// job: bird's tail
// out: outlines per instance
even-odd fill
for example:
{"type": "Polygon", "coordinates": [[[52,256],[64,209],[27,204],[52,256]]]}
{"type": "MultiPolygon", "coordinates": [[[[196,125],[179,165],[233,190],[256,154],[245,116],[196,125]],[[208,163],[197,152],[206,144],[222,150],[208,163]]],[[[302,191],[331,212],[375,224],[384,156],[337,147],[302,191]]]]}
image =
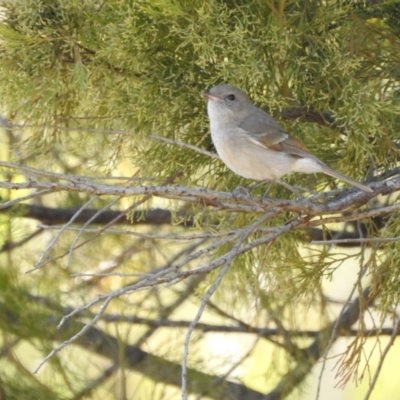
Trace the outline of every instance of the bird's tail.
{"type": "Polygon", "coordinates": [[[325,174],[343,181],[346,182],[351,185],[357,187],[362,190],[366,192],[372,192],[374,191],[370,188],[362,184],[331,168],[326,165],[321,165],[322,170],[321,172],[325,173],[325,174]]]}

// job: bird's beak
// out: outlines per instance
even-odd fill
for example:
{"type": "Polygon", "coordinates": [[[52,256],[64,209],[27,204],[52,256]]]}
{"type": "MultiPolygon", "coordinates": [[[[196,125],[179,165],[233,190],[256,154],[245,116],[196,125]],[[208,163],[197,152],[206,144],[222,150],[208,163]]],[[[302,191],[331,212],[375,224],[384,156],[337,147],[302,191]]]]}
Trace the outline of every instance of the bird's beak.
{"type": "Polygon", "coordinates": [[[215,101],[219,100],[218,97],[212,95],[208,92],[202,92],[201,94],[203,98],[209,101],[215,101]]]}

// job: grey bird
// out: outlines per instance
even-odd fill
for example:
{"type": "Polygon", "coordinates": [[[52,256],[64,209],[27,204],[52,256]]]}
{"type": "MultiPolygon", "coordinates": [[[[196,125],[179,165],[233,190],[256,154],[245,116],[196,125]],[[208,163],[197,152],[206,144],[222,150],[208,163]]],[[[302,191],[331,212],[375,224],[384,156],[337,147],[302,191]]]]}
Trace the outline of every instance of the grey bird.
{"type": "Polygon", "coordinates": [[[373,192],[372,189],[331,168],[311,153],[303,143],[291,136],[268,114],[254,105],[248,95],[240,89],[229,85],[214,86],[209,92],[203,92],[202,96],[206,99],[212,140],[221,159],[233,172],[246,178],[257,180],[275,180],[293,172],[314,173],[321,172],[345,182],[367,192],[373,192]]]}

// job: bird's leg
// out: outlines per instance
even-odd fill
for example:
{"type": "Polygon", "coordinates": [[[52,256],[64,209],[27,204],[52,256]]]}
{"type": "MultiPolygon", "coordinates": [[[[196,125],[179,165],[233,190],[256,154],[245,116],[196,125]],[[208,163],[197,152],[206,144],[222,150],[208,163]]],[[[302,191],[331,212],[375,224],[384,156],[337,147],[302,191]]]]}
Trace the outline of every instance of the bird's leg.
{"type": "Polygon", "coordinates": [[[299,199],[304,198],[301,192],[305,192],[312,193],[309,189],[298,186],[293,186],[285,182],[278,179],[273,180],[264,180],[257,183],[248,187],[238,186],[233,190],[233,195],[237,195],[241,194],[250,195],[253,190],[261,186],[261,185],[268,184],[266,189],[262,197],[263,198],[267,198],[270,191],[275,183],[277,183],[296,195],[299,199]]]}
{"type": "Polygon", "coordinates": [[[267,198],[270,191],[274,184],[279,181],[275,180],[265,180],[261,182],[262,184],[266,183],[268,184],[266,189],[262,197],[263,198],[267,198]]]}
{"type": "Polygon", "coordinates": [[[276,182],[293,193],[300,198],[304,198],[304,197],[300,192],[300,190],[304,192],[310,192],[309,190],[298,186],[293,186],[285,182],[280,180],[276,180],[276,182]]]}
{"type": "Polygon", "coordinates": [[[250,194],[251,188],[247,188],[243,186],[239,185],[232,191],[232,194],[235,196],[243,194],[249,196],[250,194]]]}
{"type": "MultiPolygon", "coordinates": [[[[264,180],[248,187],[240,186],[241,185],[238,186],[233,190],[233,194],[237,195],[239,194],[243,194],[250,195],[253,190],[268,182],[272,185],[273,182],[265,180],[264,180]]],[[[269,191],[269,188],[266,190],[269,191]]]]}
{"type": "Polygon", "coordinates": [[[264,180],[262,181],[261,181],[249,187],[249,190],[253,190],[265,184],[266,183],[273,183],[273,180],[272,182],[269,180],[264,180]]]}
{"type": "Polygon", "coordinates": [[[248,187],[238,186],[233,190],[233,194],[236,195],[243,194],[250,195],[253,190],[267,183],[268,185],[262,197],[262,198],[266,198],[271,189],[276,181],[277,180],[264,180],[248,187]]]}

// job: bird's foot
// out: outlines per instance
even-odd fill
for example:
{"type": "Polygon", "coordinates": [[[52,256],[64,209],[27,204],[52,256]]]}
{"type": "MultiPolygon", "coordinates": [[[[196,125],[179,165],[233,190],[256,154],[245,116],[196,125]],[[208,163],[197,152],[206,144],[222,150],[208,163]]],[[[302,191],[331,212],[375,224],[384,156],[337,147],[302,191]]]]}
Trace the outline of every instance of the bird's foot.
{"type": "Polygon", "coordinates": [[[232,194],[235,196],[241,195],[245,195],[249,196],[250,194],[251,188],[247,188],[239,185],[232,191],[232,194]]]}
{"type": "Polygon", "coordinates": [[[262,197],[263,199],[268,197],[268,195],[276,181],[277,180],[273,180],[271,181],[263,181],[262,184],[267,183],[267,186],[262,197]]]}
{"type": "Polygon", "coordinates": [[[268,183],[268,186],[262,197],[263,198],[265,198],[273,185],[274,181],[268,181],[264,180],[248,187],[238,186],[234,189],[232,193],[235,195],[243,194],[247,195],[251,195],[251,192],[266,183],[268,183]]]}
{"type": "Polygon", "coordinates": [[[298,198],[299,199],[303,199],[304,197],[302,193],[300,192],[306,192],[310,193],[310,189],[304,188],[300,186],[296,185],[297,186],[293,186],[285,182],[280,180],[276,180],[276,182],[288,190],[295,194],[298,198]]]}

